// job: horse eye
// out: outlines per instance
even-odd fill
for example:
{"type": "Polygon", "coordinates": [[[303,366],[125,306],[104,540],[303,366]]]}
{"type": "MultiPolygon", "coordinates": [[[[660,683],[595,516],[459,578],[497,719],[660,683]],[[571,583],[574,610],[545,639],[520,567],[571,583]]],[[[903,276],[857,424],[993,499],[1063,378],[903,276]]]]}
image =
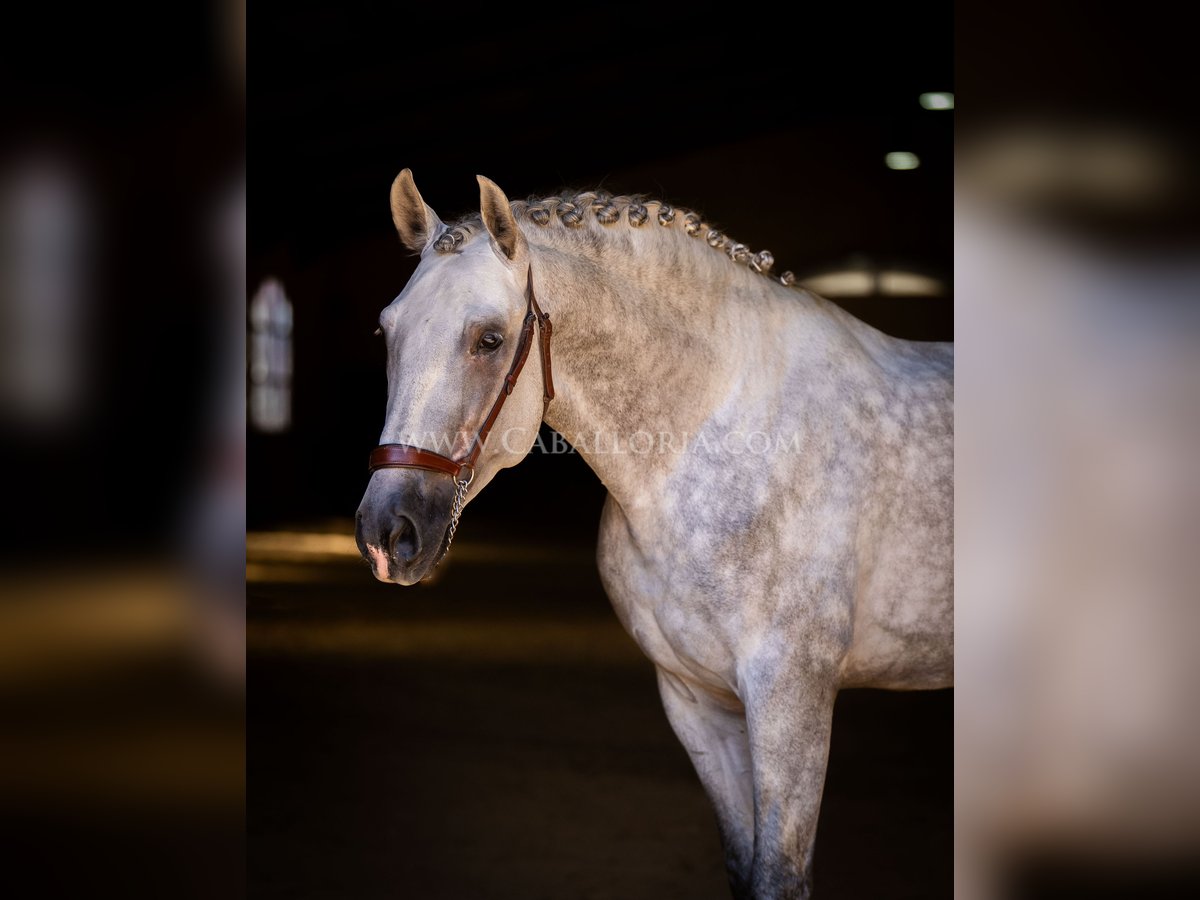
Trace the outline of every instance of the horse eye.
{"type": "Polygon", "coordinates": [[[373,334],[376,336],[380,336],[383,334],[381,325],[374,330],[373,334]]]}
{"type": "Polygon", "coordinates": [[[479,348],[486,351],[492,351],[498,348],[503,343],[503,338],[500,334],[493,332],[486,332],[481,337],[479,341],[479,348]]]}

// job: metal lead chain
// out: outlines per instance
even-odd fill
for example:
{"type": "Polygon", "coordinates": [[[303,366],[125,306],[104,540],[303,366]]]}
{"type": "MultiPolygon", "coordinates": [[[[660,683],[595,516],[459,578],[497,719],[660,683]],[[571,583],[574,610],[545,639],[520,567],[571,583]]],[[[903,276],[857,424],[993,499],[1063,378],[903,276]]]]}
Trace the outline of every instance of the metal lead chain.
{"type": "Polygon", "coordinates": [[[438,562],[445,558],[449,551],[465,504],[465,500],[474,472],[471,477],[465,480],[457,481],[454,499],[452,506],[451,520],[446,538],[446,543],[438,562]]]}

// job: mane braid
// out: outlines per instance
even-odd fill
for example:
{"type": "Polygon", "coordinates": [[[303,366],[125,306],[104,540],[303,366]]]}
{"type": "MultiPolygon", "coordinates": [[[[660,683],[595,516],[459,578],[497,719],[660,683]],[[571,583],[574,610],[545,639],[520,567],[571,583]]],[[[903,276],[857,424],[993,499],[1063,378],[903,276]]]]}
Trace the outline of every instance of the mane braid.
{"type": "MultiPolygon", "coordinates": [[[[661,227],[672,227],[677,220],[681,220],[684,232],[690,237],[702,237],[709,246],[725,255],[735,264],[746,265],[753,271],[787,286],[795,285],[795,275],[789,270],[775,277],[771,271],[775,260],[768,250],[754,252],[744,244],[734,241],[717,228],[705,222],[700,214],[639,195],[613,195],[601,189],[579,192],[567,197],[558,196],[512,201],[510,205],[514,216],[541,228],[551,227],[556,224],[573,229],[584,225],[588,216],[592,216],[602,226],[609,227],[617,225],[623,217],[629,227],[641,228],[651,220],[649,205],[658,206],[654,221],[661,227]]],[[[448,226],[433,244],[438,253],[455,253],[470,236],[484,227],[477,212],[448,226]]]]}

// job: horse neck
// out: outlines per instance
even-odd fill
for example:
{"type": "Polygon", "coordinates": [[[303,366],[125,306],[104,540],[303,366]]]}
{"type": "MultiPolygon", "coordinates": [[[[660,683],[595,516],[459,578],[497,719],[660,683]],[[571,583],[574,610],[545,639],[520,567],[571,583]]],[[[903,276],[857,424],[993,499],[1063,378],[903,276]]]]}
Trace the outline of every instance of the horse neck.
{"type": "Polygon", "coordinates": [[[552,314],[554,326],[553,369],[557,395],[547,410],[546,421],[573,445],[623,507],[633,503],[657,477],[665,476],[678,456],[664,442],[680,443],[683,435],[693,433],[734,391],[754,350],[756,327],[771,298],[768,281],[709,252],[713,260],[696,260],[681,252],[669,263],[624,255],[619,263],[547,247],[531,247],[540,303],[552,314]]]}

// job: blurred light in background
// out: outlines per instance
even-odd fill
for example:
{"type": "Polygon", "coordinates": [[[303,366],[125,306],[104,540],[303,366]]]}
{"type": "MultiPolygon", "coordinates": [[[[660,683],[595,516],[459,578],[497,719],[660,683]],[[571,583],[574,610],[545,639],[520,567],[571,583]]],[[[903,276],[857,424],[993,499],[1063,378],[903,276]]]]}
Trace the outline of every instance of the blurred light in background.
{"type": "Polygon", "coordinates": [[[261,285],[250,304],[250,420],[254,427],[263,432],[281,432],[288,429],[291,419],[291,384],[293,360],[292,343],[293,307],[278,279],[268,278],[261,285]]]}
{"type": "Polygon", "coordinates": [[[954,107],[954,94],[947,92],[929,92],[920,94],[919,102],[922,107],[928,110],[952,110],[954,107]]]}
{"type": "Polygon", "coordinates": [[[916,154],[908,151],[893,151],[886,154],[885,159],[885,163],[888,168],[895,170],[911,170],[919,167],[920,161],[916,154]]]}
{"type": "Polygon", "coordinates": [[[26,154],[0,174],[0,410],[0,417],[24,429],[36,431],[71,424],[85,398],[85,373],[91,365],[89,344],[84,340],[91,311],[89,285],[95,273],[88,270],[94,253],[85,191],[75,170],[61,155],[43,150],[26,154]]]}
{"type": "Polygon", "coordinates": [[[833,298],[839,297],[868,296],[875,294],[876,282],[874,272],[866,270],[849,270],[829,272],[802,278],[802,284],[816,293],[833,298]]]}
{"type": "Polygon", "coordinates": [[[889,296],[942,296],[945,292],[945,285],[937,279],[911,272],[892,270],[883,270],[878,277],[878,293],[889,296]]]}
{"type": "Polygon", "coordinates": [[[897,270],[852,269],[815,274],[801,279],[803,285],[816,293],[830,298],[867,297],[874,295],[936,297],[945,295],[945,285],[942,281],[919,273],[897,270]]]}

